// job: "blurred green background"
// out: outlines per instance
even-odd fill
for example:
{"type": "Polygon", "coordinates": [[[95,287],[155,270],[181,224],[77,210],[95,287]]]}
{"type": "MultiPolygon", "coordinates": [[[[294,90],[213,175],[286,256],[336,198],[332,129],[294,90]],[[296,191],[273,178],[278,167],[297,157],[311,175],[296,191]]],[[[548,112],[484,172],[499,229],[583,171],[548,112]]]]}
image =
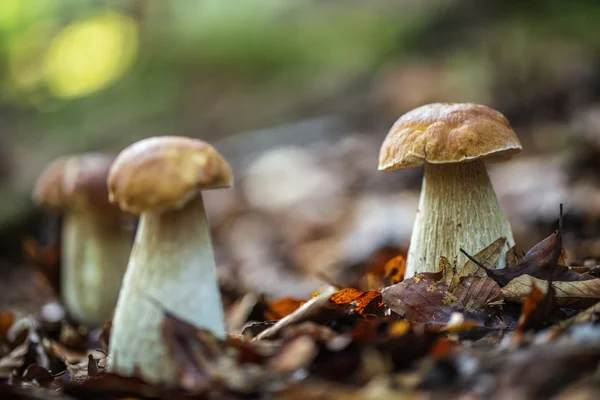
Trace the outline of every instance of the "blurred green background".
{"type": "Polygon", "coordinates": [[[217,251],[225,265],[260,259],[251,251],[234,257],[228,243],[244,241],[234,235],[266,218],[293,226],[292,232],[280,227],[265,240],[248,246],[278,249],[270,258],[300,271],[341,261],[349,243],[369,243],[357,259],[389,242],[405,248],[414,210],[412,202],[420,187],[420,172],[377,173],[377,149],[395,118],[421,104],[438,101],[483,103],[502,111],[513,124],[524,145],[524,156],[491,173],[502,203],[525,249],[554,225],[559,203],[564,201],[577,257],[600,256],[600,246],[595,239],[600,204],[595,175],[600,138],[600,1],[421,0],[321,1],[260,0],[151,1],[133,0],[1,0],[0,7],[0,235],[3,253],[20,252],[19,241],[39,219],[29,199],[31,188],[40,171],[57,155],[97,150],[114,152],[141,138],[167,133],[203,138],[221,150],[236,169],[237,188],[215,195],[213,214],[217,251]],[[256,167],[257,159],[281,147],[288,152],[278,157],[292,157],[298,170],[264,178],[263,164],[279,167],[276,155],[256,167]],[[306,185],[308,192],[282,200],[283,204],[264,204],[254,192],[291,194],[297,185],[306,185]],[[277,189],[248,187],[253,175],[261,182],[272,179],[277,189]],[[390,211],[399,208],[407,214],[394,223],[390,211]],[[298,176],[314,178],[297,184],[298,176]],[[326,256],[330,248],[338,248],[337,254],[326,256]],[[332,218],[330,210],[342,210],[332,218]],[[394,196],[405,195],[400,204],[394,196]],[[310,254],[324,258],[316,262],[310,254]],[[307,213],[296,211],[304,205],[307,213]]]}

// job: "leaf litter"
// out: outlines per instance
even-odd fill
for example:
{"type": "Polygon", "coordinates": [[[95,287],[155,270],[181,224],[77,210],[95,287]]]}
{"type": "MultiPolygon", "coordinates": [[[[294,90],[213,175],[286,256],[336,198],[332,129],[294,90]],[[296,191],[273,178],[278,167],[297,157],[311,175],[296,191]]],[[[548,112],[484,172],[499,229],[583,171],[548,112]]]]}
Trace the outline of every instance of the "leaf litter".
{"type": "MultiPolygon", "coordinates": [[[[170,360],[176,364],[180,387],[170,388],[111,373],[106,366],[110,321],[94,334],[63,319],[52,321],[33,315],[20,315],[8,309],[0,312],[0,397],[20,399],[88,399],[147,398],[170,399],[209,398],[382,398],[462,397],[483,398],[544,398],[574,392],[594,393],[599,383],[596,372],[600,358],[600,285],[596,265],[569,265],[562,238],[562,221],[558,229],[523,255],[516,247],[508,250],[504,269],[493,269],[507,240],[499,238],[458,267],[440,256],[437,273],[423,273],[404,280],[405,256],[391,253],[386,261],[379,254],[348,287],[327,286],[309,299],[293,298],[267,299],[256,293],[240,294],[227,309],[228,326],[233,327],[224,341],[164,310],[161,339],[167,344],[170,360]]],[[[52,254],[44,255],[30,242],[29,251],[39,264],[54,262],[52,254]]]]}

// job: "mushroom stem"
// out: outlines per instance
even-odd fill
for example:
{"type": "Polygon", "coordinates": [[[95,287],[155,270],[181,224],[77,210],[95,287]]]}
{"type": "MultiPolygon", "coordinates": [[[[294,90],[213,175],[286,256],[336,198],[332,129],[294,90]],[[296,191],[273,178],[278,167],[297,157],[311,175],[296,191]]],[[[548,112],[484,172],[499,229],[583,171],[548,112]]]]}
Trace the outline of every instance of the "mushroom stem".
{"type": "Polygon", "coordinates": [[[147,381],[177,384],[176,368],[160,335],[164,312],[155,305],[154,300],[176,315],[182,316],[191,323],[210,330],[218,337],[225,337],[224,320],[208,224],[201,195],[200,194],[180,209],[162,212],[143,212],[141,216],[137,234],[115,313],[109,347],[110,369],[124,375],[132,375],[139,371],[147,381]]]}
{"type": "Polygon", "coordinates": [[[437,272],[439,256],[445,256],[452,262],[456,257],[458,269],[468,260],[458,249],[463,248],[472,255],[482,250],[500,237],[506,237],[507,245],[503,249],[496,268],[504,268],[506,251],[514,244],[511,228],[498,202],[483,160],[453,164],[437,164],[425,163],[425,171],[418,210],[413,229],[407,260],[406,278],[418,273],[427,272],[437,272]]]}
{"type": "Polygon", "coordinates": [[[62,248],[63,270],[61,276],[62,297],[71,316],[79,322],[89,326],[100,326],[107,320],[111,319],[115,308],[123,277],[131,250],[132,236],[121,227],[119,219],[108,218],[86,208],[81,208],[65,213],[63,224],[62,237],[63,244],[62,248]]]}

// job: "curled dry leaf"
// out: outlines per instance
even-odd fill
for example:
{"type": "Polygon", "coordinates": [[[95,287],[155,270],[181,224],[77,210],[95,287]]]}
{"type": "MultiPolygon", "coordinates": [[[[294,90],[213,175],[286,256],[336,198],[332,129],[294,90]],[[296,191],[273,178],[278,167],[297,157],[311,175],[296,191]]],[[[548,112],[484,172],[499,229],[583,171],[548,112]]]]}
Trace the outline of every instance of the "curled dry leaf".
{"type": "MultiPolygon", "coordinates": [[[[552,287],[556,293],[556,303],[558,307],[571,308],[585,308],[593,305],[600,301],[600,279],[590,279],[592,280],[574,281],[558,281],[552,282],[552,287]]],[[[502,292],[506,300],[512,302],[523,303],[527,295],[532,289],[534,285],[546,292],[546,281],[534,277],[529,275],[522,275],[510,281],[507,285],[502,288],[502,292]]]]}
{"type": "Polygon", "coordinates": [[[554,264],[565,265],[566,253],[563,247],[562,239],[562,235],[560,231],[556,231],[530,249],[522,258],[521,263],[536,264],[554,264]]]}

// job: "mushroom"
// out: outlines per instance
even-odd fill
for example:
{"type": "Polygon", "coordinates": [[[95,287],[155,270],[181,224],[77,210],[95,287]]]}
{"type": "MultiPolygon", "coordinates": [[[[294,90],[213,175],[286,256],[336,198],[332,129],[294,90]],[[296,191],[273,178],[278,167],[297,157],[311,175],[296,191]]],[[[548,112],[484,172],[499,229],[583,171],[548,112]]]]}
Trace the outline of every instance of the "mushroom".
{"type": "Polygon", "coordinates": [[[70,315],[78,321],[92,327],[100,326],[107,320],[111,318],[116,304],[133,241],[133,235],[125,229],[126,216],[116,207],[109,203],[106,180],[110,166],[115,158],[111,155],[91,153],[87,154],[61,157],[51,162],[38,179],[33,192],[33,201],[48,210],[64,211],[62,230],[61,263],[61,297],[70,315]]]}
{"type": "Polygon", "coordinates": [[[507,242],[495,267],[500,268],[504,267],[505,252],[515,244],[510,226],[498,202],[484,163],[484,159],[500,160],[509,158],[522,150],[521,144],[504,116],[491,108],[475,104],[452,104],[434,103],[417,108],[400,117],[392,127],[382,145],[379,156],[379,170],[392,171],[424,165],[425,170],[416,218],[414,224],[407,259],[406,278],[422,272],[436,272],[439,257],[444,256],[461,267],[467,259],[458,249],[462,248],[474,255],[502,236],[507,242]]]}
{"type": "Polygon", "coordinates": [[[177,386],[178,382],[175,365],[161,336],[161,326],[165,309],[197,326],[211,331],[218,337],[225,337],[224,319],[209,228],[200,190],[231,187],[233,179],[230,165],[212,146],[202,141],[184,137],[166,136],[145,139],[133,144],[120,153],[111,168],[108,179],[110,201],[118,203],[122,210],[140,215],[140,222],[113,320],[109,346],[109,369],[123,375],[137,375],[151,382],[177,386]]]}

